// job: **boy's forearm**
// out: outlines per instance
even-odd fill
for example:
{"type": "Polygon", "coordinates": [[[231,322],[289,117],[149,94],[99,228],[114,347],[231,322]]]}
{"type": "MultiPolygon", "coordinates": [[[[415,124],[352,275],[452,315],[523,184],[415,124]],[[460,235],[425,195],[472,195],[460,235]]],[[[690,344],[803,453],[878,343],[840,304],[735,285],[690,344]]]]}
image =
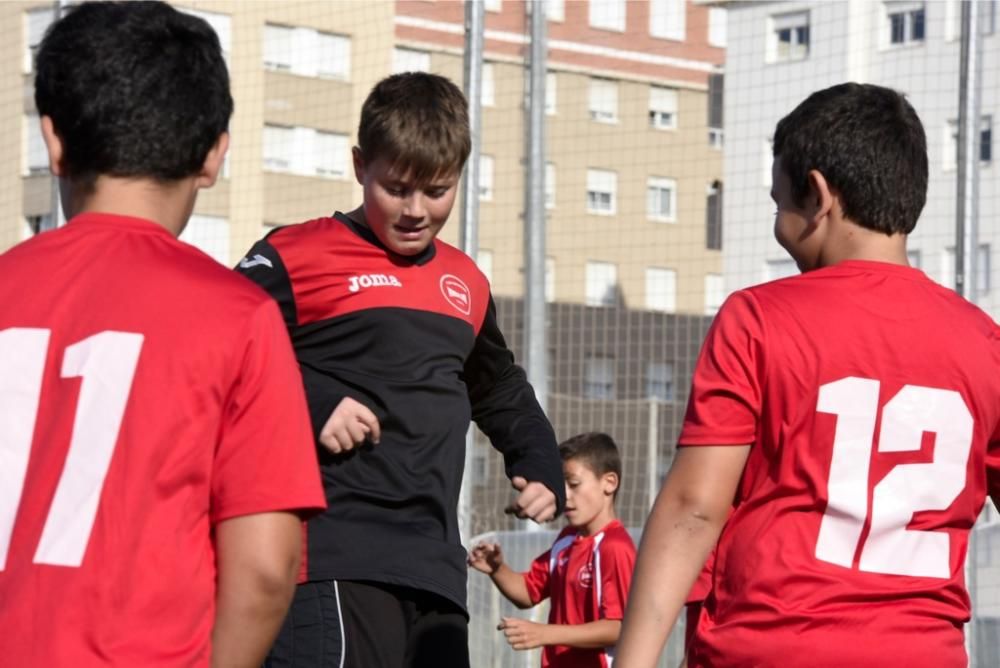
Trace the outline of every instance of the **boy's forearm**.
{"type": "Polygon", "coordinates": [[[489,576],[502,595],[520,609],[526,609],[533,606],[523,575],[511,569],[506,564],[502,564],[494,573],[489,576]]]}
{"type": "Polygon", "coordinates": [[[585,649],[609,647],[615,645],[618,641],[622,624],[621,620],[613,620],[604,619],[582,624],[546,624],[543,634],[546,645],[559,645],[585,649]]]}
{"type": "Polygon", "coordinates": [[[684,448],[678,454],[646,524],[637,559],[620,640],[617,647],[616,668],[653,668],[691,589],[713,548],[725,523],[749,450],[749,446],[720,446],[708,448],[684,448]]]}

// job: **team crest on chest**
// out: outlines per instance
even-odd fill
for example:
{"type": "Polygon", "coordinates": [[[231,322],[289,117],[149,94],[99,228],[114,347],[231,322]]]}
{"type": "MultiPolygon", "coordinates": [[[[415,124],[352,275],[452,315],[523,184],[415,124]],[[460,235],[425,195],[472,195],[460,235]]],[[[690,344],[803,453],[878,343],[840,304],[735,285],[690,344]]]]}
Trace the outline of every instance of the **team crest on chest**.
{"type": "Polygon", "coordinates": [[[374,287],[403,287],[401,282],[395,275],[377,274],[363,274],[348,277],[348,288],[350,292],[355,293],[362,289],[374,287]]]}
{"type": "Polygon", "coordinates": [[[468,316],[471,312],[471,293],[468,287],[462,280],[455,276],[450,274],[444,274],[439,281],[441,291],[446,301],[453,307],[462,314],[468,316]]]}
{"type": "Polygon", "coordinates": [[[576,580],[578,584],[581,588],[588,589],[593,585],[593,569],[592,564],[587,563],[578,570],[576,580]]]}

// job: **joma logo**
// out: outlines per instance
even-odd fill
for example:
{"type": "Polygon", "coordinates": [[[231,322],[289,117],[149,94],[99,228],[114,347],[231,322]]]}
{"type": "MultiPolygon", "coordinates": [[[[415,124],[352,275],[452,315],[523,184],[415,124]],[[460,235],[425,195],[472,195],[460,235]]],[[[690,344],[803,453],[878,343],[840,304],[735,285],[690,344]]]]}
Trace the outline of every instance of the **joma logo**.
{"type": "Polygon", "coordinates": [[[363,288],[390,286],[398,287],[402,287],[402,283],[393,275],[373,274],[362,275],[349,277],[349,291],[353,293],[358,291],[363,288]]]}

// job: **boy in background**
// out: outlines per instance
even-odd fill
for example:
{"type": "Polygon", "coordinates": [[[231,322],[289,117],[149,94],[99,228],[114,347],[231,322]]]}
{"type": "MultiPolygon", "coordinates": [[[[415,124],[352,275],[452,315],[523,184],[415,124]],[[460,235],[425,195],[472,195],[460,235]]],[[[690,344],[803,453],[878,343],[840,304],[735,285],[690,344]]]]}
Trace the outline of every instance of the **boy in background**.
{"type": "Polygon", "coordinates": [[[523,518],[546,522],[562,511],[564,494],[554,433],[498,327],[488,281],[467,255],[436,238],[452,210],[459,178],[471,146],[466,99],[448,79],[428,73],[402,73],[378,82],[363,105],[353,160],[356,178],[363,188],[363,204],[356,209],[275,230],[250,250],[239,268],[277,299],[301,364],[330,510],[307,524],[307,574],[269,660],[273,666],[340,666],[366,668],[468,665],[467,568],[458,528],[457,506],[464,464],[466,436],[471,417],[504,456],[506,471],[519,495],[510,511],[523,518]]]}
{"type": "Polygon", "coordinates": [[[962,627],[971,615],[963,571],[969,534],[989,493],[997,500],[1000,483],[1000,330],[984,312],[907,264],[906,243],[925,203],[928,173],[925,132],[914,110],[901,94],[879,86],[848,83],[815,92],[778,123],[775,134],[772,197],[776,203],[775,236],[805,273],[733,293],[716,317],[697,364],[677,457],[655,504],[643,539],[620,649],[620,668],[652,667],[695,578],[718,538],[713,580],[689,655],[689,666],[876,667],[889,662],[914,668],[955,668],[967,666],[962,627]]]}
{"type": "Polygon", "coordinates": [[[177,239],[193,208],[198,190],[214,184],[226,150],[232,103],[227,72],[216,34],[206,23],[159,2],[91,3],[75,6],[49,29],[36,58],[35,98],[53,177],[58,177],[67,226],[34,237],[0,256],[0,477],[0,662],[13,666],[259,666],[279,628],[293,594],[301,544],[301,513],[324,507],[300,377],[278,310],[263,291],[177,239]]]}
{"type": "Polygon", "coordinates": [[[517,618],[504,617],[499,625],[513,649],[524,650],[543,647],[542,668],[606,668],[612,664],[615,644],[618,639],[635,558],[635,547],[627,531],[616,517],[614,503],[621,477],[621,461],[615,442],[604,433],[583,433],[559,445],[566,484],[568,526],[561,531],[551,548],[534,560],[529,571],[517,573],[505,564],[501,547],[495,543],[479,544],[470,554],[469,565],[488,575],[503,595],[521,609],[531,608],[547,598],[551,601],[548,624],[540,624],[517,618]]]}

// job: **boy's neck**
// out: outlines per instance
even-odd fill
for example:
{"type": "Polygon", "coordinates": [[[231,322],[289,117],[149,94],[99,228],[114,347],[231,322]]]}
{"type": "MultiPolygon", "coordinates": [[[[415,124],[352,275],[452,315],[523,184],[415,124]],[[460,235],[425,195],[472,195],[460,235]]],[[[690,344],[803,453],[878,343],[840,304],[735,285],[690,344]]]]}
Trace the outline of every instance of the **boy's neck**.
{"type": "Polygon", "coordinates": [[[193,177],[167,183],[162,183],[146,178],[123,178],[103,175],[98,177],[92,190],[86,191],[65,180],[61,181],[62,199],[68,218],[87,212],[111,214],[145,219],[160,225],[177,238],[182,232],[193,210],[197,189],[193,177]]]}
{"type": "Polygon", "coordinates": [[[617,519],[613,504],[604,509],[588,523],[577,530],[580,535],[591,536],[599,532],[610,523],[617,519]]]}
{"type": "Polygon", "coordinates": [[[836,232],[820,250],[818,267],[825,267],[851,260],[871,261],[908,266],[908,259],[906,248],[907,235],[899,233],[890,236],[861,226],[847,220],[842,220],[836,232]]]}

